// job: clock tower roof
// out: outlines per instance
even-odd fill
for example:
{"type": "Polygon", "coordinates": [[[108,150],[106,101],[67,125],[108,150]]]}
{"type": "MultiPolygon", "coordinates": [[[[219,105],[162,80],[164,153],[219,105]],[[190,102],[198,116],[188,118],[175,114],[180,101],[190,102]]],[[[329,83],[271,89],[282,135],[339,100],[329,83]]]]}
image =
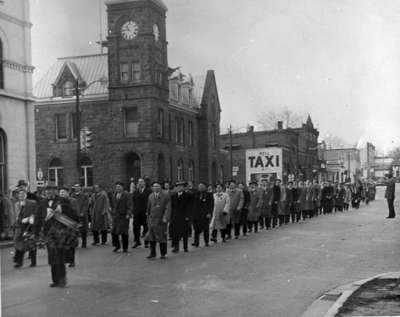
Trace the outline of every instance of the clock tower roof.
{"type": "Polygon", "coordinates": [[[167,7],[162,0],[108,0],[107,2],[106,0],[106,5],[120,4],[125,3],[142,2],[151,2],[155,4],[161,8],[166,11],[168,10],[167,7]]]}

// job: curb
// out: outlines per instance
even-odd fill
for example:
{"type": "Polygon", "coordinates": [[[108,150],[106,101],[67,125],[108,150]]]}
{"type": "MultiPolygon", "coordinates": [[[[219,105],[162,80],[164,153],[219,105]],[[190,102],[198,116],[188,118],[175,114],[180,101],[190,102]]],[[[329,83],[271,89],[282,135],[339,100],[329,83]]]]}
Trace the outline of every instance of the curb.
{"type": "Polygon", "coordinates": [[[361,280],[348,284],[343,285],[335,288],[325,293],[310,305],[307,309],[300,317],[334,317],[349,297],[364,284],[374,279],[379,278],[400,278],[400,272],[390,272],[381,274],[365,279],[361,280]]]}

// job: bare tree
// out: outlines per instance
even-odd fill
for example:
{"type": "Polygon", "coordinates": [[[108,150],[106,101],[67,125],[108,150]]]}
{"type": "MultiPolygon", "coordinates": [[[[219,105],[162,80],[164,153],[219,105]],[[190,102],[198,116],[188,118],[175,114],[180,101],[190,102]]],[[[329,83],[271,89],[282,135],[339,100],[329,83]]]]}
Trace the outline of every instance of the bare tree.
{"type": "Polygon", "coordinates": [[[303,122],[303,116],[300,114],[293,111],[287,107],[284,107],[277,111],[274,109],[270,109],[266,111],[259,115],[259,120],[256,121],[262,128],[268,130],[277,128],[277,122],[282,121],[285,128],[292,128],[300,126],[303,122]]]}
{"type": "Polygon", "coordinates": [[[400,147],[397,147],[395,148],[389,152],[389,157],[391,157],[395,160],[400,160],[400,147]]]}

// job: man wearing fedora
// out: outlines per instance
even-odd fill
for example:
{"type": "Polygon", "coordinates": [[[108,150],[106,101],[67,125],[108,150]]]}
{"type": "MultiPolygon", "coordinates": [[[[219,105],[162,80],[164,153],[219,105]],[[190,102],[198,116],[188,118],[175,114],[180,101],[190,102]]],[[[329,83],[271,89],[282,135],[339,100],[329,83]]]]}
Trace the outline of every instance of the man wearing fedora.
{"type": "Polygon", "coordinates": [[[29,200],[38,201],[38,197],[33,193],[32,194],[29,190],[29,184],[24,180],[19,180],[16,187],[18,188],[16,189],[24,189],[26,193],[28,201],[29,200]]]}
{"type": "Polygon", "coordinates": [[[86,249],[87,245],[88,219],[89,217],[89,197],[82,190],[82,186],[81,188],[80,184],[75,184],[73,187],[73,192],[71,196],[71,197],[75,199],[77,204],[77,210],[79,218],[80,227],[81,243],[81,247],[86,249]]]}
{"type": "Polygon", "coordinates": [[[61,197],[57,195],[57,186],[50,181],[46,188],[47,197],[41,202],[40,207],[42,212],[45,216],[43,231],[44,238],[47,245],[48,261],[51,268],[52,282],[49,287],[65,287],[67,283],[67,277],[65,263],[73,263],[72,254],[71,250],[77,246],[78,242],[78,232],[77,228],[78,220],[78,215],[72,207],[70,200],[66,197],[61,197]]]}
{"type": "Polygon", "coordinates": [[[170,227],[170,232],[172,239],[172,244],[173,248],[172,252],[179,252],[179,248],[180,240],[183,239],[183,246],[184,252],[188,252],[188,238],[190,233],[191,227],[192,208],[193,206],[192,195],[185,191],[186,183],[182,181],[176,183],[176,192],[171,197],[171,210],[170,227]]]}
{"type": "Polygon", "coordinates": [[[393,178],[392,172],[387,175],[388,181],[387,179],[387,184],[385,192],[385,197],[386,199],[388,204],[389,214],[387,218],[388,219],[395,218],[396,214],[395,213],[394,205],[395,195],[395,181],[393,178]]]}

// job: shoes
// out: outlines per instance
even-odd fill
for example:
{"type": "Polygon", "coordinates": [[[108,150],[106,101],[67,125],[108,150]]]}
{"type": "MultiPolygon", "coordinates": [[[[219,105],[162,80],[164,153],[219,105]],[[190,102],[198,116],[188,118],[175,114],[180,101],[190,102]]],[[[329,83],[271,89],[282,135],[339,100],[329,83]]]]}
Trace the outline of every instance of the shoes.
{"type": "Polygon", "coordinates": [[[146,242],[145,244],[145,248],[149,248],[149,246],[146,242]]]}
{"type": "Polygon", "coordinates": [[[207,243],[206,242],[205,247],[210,247],[209,243],[207,243]]]}
{"type": "Polygon", "coordinates": [[[175,248],[171,251],[174,253],[178,253],[179,251],[179,249],[175,248]]]}
{"type": "Polygon", "coordinates": [[[94,242],[90,245],[95,246],[96,246],[100,243],[94,242]]]}
{"type": "Polygon", "coordinates": [[[394,216],[390,216],[386,217],[386,219],[392,219],[396,217],[394,216]]]}
{"type": "Polygon", "coordinates": [[[58,283],[58,287],[64,288],[64,286],[65,288],[67,284],[66,280],[62,280],[58,283]]]}
{"type": "Polygon", "coordinates": [[[235,236],[235,239],[239,239],[239,237],[237,236],[235,236]]]}
{"type": "Polygon", "coordinates": [[[69,266],[71,268],[75,267],[75,263],[70,263],[69,266]]]}
{"type": "Polygon", "coordinates": [[[189,252],[188,249],[184,249],[184,252],[187,252],[185,253],[189,252]]]}
{"type": "Polygon", "coordinates": [[[128,251],[129,250],[125,249],[124,248],[123,253],[128,253],[128,251]]]}
{"type": "Polygon", "coordinates": [[[82,245],[81,248],[87,248],[87,246],[86,245],[82,245]]]}
{"type": "Polygon", "coordinates": [[[227,242],[227,241],[224,237],[222,240],[223,243],[227,242]]]}
{"type": "Polygon", "coordinates": [[[209,240],[215,243],[217,243],[217,239],[213,238],[209,240]]]}
{"type": "Polygon", "coordinates": [[[16,263],[14,266],[14,268],[18,268],[22,267],[22,263],[16,263]]]}
{"type": "Polygon", "coordinates": [[[54,288],[54,287],[58,287],[58,283],[51,283],[49,286],[49,287],[54,288]]]}
{"type": "Polygon", "coordinates": [[[121,249],[116,247],[115,247],[113,250],[113,252],[117,252],[121,249]]]}
{"type": "Polygon", "coordinates": [[[161,260],[166,260],[167,258],[167,256],[165,255],[163,255],[161,256],[160,257],[161,260]]]}
{"type": "Polygon", "coordinates": [[[142,244],[140,243],[135,243],[132,247],[132,248],[136,248],[142,244]]]}
{"type": "Polygon", "coordinates": [[[36,267],[37,266],[36,263],[32,263],[31,262],[30,267],[36,267]]]}
{"type": "Polygon", "coordinates": [[[151,260],[155,259],[156,256],[151,254],[145,258],[149,259],[147,260],[151,260]]]}
{"type": "Polygon", "coordinates": [[[194,244],[191,245],[197,248],[199,247],[199,244],[192,243],[194,244]]]}

